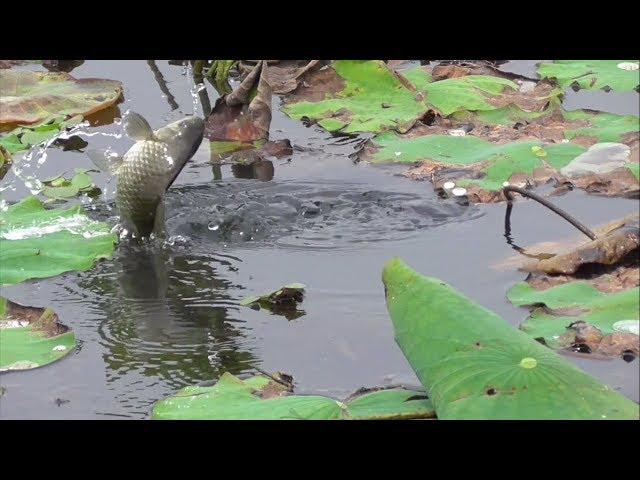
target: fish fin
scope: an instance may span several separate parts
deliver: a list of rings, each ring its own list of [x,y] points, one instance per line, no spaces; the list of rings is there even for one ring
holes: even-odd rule
[[[130,112],[125,116],[124,123],[124,132],[132,139],[138,141],[154,139],[153,131],[145,118],[134,112]]]
[[[118,154],[108,150],[104,149],[102,150],[90,150],[86,151],[86,154],[99,169],[110,174],[117,175],[119,167],[123,164],[123,158]]]

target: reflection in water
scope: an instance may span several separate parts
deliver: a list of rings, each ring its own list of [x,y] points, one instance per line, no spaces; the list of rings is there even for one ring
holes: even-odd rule
[[[274,177],[274,166],[272,162],[268,160],[260,160],[248,165],[236,164],[232,165],[232,170],[234,177],[244,179],[256,179],[262,181],[271,181]]]
[[[103,357],[107,368],[107,381],[118,394],[118,400],[127,407],[145,410],[149,404],[138,404],[136,400],[141,384],[151,387],[162,383],[167,392],[201,381],[218,378],[225,370],[237,374],[251,369],[256,358],[246,346],[246,333],[243,324],[230,317],[229,313],[237,308],[234,299],[225,293],[232,283],[221,278],[216,270],[233,270],[236,259],[197,256],[187,252],[173,253],[159,246],[123,244],[119,246],[114,263],[101,265],[103,271],[83,279],[82,287],[95,293],[95,306],[105,317],[98,330],[106,351]]]

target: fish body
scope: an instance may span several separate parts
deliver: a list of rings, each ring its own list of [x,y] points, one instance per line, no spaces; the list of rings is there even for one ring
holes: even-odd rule
[[[104,151],[91,151],[87,153],[95,164],[117,176],[117,186],[115,203],[119,213],[122,227],[134,237],[146,237],[153,233],[162,233],[164,222],[164,195],[186,163],[196,152],[203,138],[204,121],[197,117],[188,117],[153,131],[146,120],[137,113],[129,113],[124,122],[125,133],[137,142],[122,156]]]

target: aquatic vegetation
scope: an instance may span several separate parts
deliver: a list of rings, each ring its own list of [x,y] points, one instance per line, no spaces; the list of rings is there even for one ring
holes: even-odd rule
[[[538,68],[538,74],[543,78],[549,78],[557,81],[560,86],[564,88],[575,86],[584,89],[599,89],[608,88],[615,91],[629,91],[636,90],[640,84],[639,60],[557,60],[551,63],[541,63]]]
[[[111,80],[93,79],[77,79],[66,73],[52,73],[34,72],[22,70],[0,70],[0,85],[2,109],[0,111],[0,124],[10,124],[14,123],[29,124],[40,122],[53,115],[63,115],[68,118],[78,115],[86,116],[112,105],[120,99],[123,90],[120,82]]]
[[[18,283],[33,278],[44,278],[75,270],[86,270],[92,267],[97,260],[111,257],[118,237],[111,232],[108,224],[91,220],[79,206],[66,209],[45,209],[43,204],[36,197],[29,197],[0,213],[0,284],[5,285]]]
[[[275,314],[283,315],[289,320],[303,316],[306,312],[297,310],[297,305],[303,301],[305,285],[300,283],[291,283],[283,286],[277,289],[260,295],[252,296],[242,300],[240,303],[242,305],[266,309]]]
[[[74,333],[67,327],[58,322],[58,317],[50,308],[25,307],[0,296],[0,371],[13,370],[26,370],[46,365],[62,358],[72,351],[76,345]]]
[[[75,175],[70,179],[65,178],[62,174],[56,176],[42,181],[44,186],[41,192],[44,195],[52,199],[66,199],[75,197],[81,194],[86,194],[90,196],[95,196],[100,194],[100,189],[94,183],[89,173],[93,170],[81,169],[75,169]]]
[[[423,393],[396,388],[392,389],[369,390],[363,389],[347,399],[342,401],[318,395],[290,395],[288,387],[261,375],[241,380],[228,373],[224,373],[215,385],[208,387],[194,386],[186,387],[170,397],[155,404],[152,413],[152,418],[158,420],[335,420],[373,420],[430,418],[434,417],[433,406]]]
[[[438,279],[423,276],[413,270],[401,260],[396,258],[384,265],[383,278],[388,310],[394,326],[396,340],[429,395],[439,419],[639,419],[638,405],[588,375],[548,348],[540,344],[525,333],[510,326],[496,314],[480,306]]]
[[[77,115],[65,120],[65,116],[57,115],[46,119],[34,125],[17,127],[0,138],[0,146],[4,146],[9,152],[14,153],[28,149],[33,146],[46,142],[55,137],[61,132],[83,121],[82,115]]]
[[[360,61],[343,60],[335,62],[325,70],[319,70],[315,76],[331,77],[323,79],[316,85],[310,77],[310,86],[300,91],[296,90],[289,98],[283,111],[294,119],[310,118],[329,131],[345,133],[368,132],[378,133],[387,130],[407,131],[427,112],[428,108],[423,98],[410,83],[393,71],[383,61]]]
[[[575,348],[581,345],[588,346],[590,352],[619,356],[626,352],[639,356],[640,340],[637,331],[637,326],[640,321],[640,291],[638,287],[614,293],[603,293],[585,281],[574,281],[542,290],[535,289],[526,282],[518,283],[508,291],[507,297],[516,306],[533,306],[530,317],[521,325],[522,330],[534,338],[543,340],[545,344],[553,348]]]

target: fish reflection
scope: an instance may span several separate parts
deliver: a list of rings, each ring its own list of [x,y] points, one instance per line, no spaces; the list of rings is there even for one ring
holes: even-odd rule
[[[227,370],[235,375],[251,369],[256,359],[247,344],[247,329],[231,315],[237,308],[235,300],[226,292],[233,285],[221,276],[221,272],[235,269],[236,259],[198,256],[191,253],[179,254],[151,245],[121,244],[117,252],[117,257],[104,274],[86,278],[85,288],[94,292],[97,300],[97,307],[105,316],[98,329],[106,352],[103,356],[106,367],[107,380],[121,395],[120,401],[126,406],[136,403],[138,389],[161,385],[163,393],[205,380],[216,379]]]
[[[246,179],[256,179],[262,181],[271,181],[274,177],[274,167],[273,162],[266,160],[260,160],[249,165],[236,164],[232,165],[232,171],[235,178]]]

